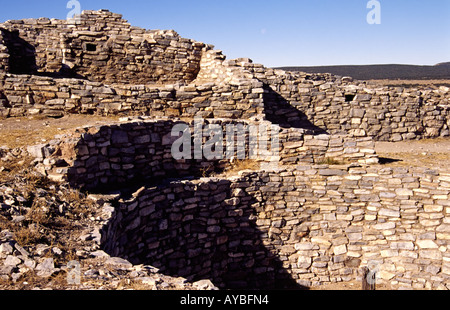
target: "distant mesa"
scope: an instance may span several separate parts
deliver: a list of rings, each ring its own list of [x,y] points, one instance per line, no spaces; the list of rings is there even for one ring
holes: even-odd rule
[[[383,79],[425,80],[434,79],[450,79],[450,62],[446,62],[431,66],[409,65],[392,64],[378,65],[353,65],[331,66],[288,67],[280,67],[279,69],[290,71],[298,71],[310,73],[329,73],[342,76],[351,76],[354,78],[362,80]]]

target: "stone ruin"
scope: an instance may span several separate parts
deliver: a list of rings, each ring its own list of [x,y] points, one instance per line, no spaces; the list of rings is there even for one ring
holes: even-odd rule
[[[229,60],[211,45],[182,38],[175,31],[149,30],[133,27],[118,14],[102,11],[83,11],[79,25],[47,18],[10,21],[0,24],[0,116],[7,117],[41,115],[59,117],[69,114],[124,116],[124,121],[102,126],[80,128],[45,145],[29,146],[28,151],[40,161],[38,169],[53,180],[68,181],[72,186],[99,193],[121,188],[122,196],[112,202],[115,209],[107,225],[102,228],[102,246],[110,255],[124,258],[135,264],[150,264],[168,275],[185,277],[192,281],[209,279],[219,288],[299,288],[358,279],[361,268],[366,267],[378,273],[377,281],[399,287],[422,289],[450,288],[450,173],[426,168],[380,167],[373,141],[397,141],[449,136],[450,93],[448,88],[428,89],[374,86],[362,81],[325,74],[294,73],[267,68],[246,58]],[[175,160],[170,153],[173,137],[169,134],[175,124],[184,123],[192,128],[192,119],[200,116],[207,122],[224,127],[228,124],[275,124],[279,126],[278,166],[254,171],[243,171],[235,176],[205,177],[205,170],[223,171],[231,162],[208,160]],[[256,158],[263,165],[266,158]]]

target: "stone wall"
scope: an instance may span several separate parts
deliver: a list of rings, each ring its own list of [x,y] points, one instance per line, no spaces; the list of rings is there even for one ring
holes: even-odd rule
[[[341,77],[328,74],[316,74],[296,73],[266,68],[260,64],[255,64],[249,59],[223,60],[220,51],[210,51],[208,55],[210,59],[202,68],[206,73],[205,78],[214,78],[219,81],[231,82],[232,77],[258,80],[264,84],[264,105],[266,119],[282,125],[298,127],[307,125],[319,127],[331,134],[346,133],[363,137],[371,137],[379,141],[397,141],[421,138],[433,138],[450,135],[449,129],[450,102],[449,104],[450,88],[442,87],[438,89],[419,88],[388,87],[372,85],[362,81],[356,81],[349,77]],[[199,78],[203,76],[200,72]]]
[[[2,116],[16,116],[38,114],[55,115],[63,115],[67,113],[79,113],[109,115],[137,115],[187,117],[198,115],[209,117],[244,119],[255,117],[264,118],[283,127],[305,128],[335,134],[349,134],[354,136],[369,137],[382,141],[397,141],[422,138],[432,138],[449,135],[449,117],[448,90],[444,88],[440,90],[414,90],[386,88],[374,89],[361,86],[325,83],[318,86],[313,85],[324,82],[304,79],[278,81],[274,80],[270,83],[282,83],[270,85],[255,79],[243,79],[231,80],[227,83],[218,82],[204,83],[200,80],[195,84],[184,85],[174,84],[163,86],[129,85],[109,85],[76,79],[62,79],[25,75],[8,75],[0,82],[0,86],[12,107],[1,109]],[[287,81],[291,84],[292,91],[287,92]]]
[[[33,74],[38,72],[47,74],[58,73],[64,76],[82,77],[94,81],[100,81],[106,83],[174,83],[180,81],[188,82],[194,80],[199,70],[202,51],[205,44],[182,38],[175,31],[147,30],[132,26],[120,15],[103,10],[101,11],[82,11],[79,24],[74,24],[69,21],[44,18],[8,21],[0,25],[1,32],[8,35],[7,46],[18,48],[10,48],[11,58],[9,72],[14,73],[20,73]]]
[[[78,129],[75,133],[64,138],[51,145],[31,148],[30,152],[41,155],[45,169],[45,173],[52,179],[66,179],[74,186],[90,190],[100,190],[106,188],[110,190],[115,188],[120,189],[147,184],[158,183],[167,178],[199,177],[205,174],[223,171],[226,160],[213,158],[208,160],[203,157],[197,158],[194,152],[196,152],[195,143],[196,136],[190,133],[190,141],[189,158],[177,160],[172,156],[172,144],[182,136],[182,134],[172,137],[172,131],[175,126],[180,124],[192,129],[194,124],[188,124],[180,121],[167,121],[144,121]],[[201,133],[199,145],[203,146],[207,139],[206,134]],[[224,127],[228,124],[233,124],[233,121],[219,123]],[[45,149],[50,149],[45,157]],[[248,142],[246,145],[248,153]]]
[[[9,70],[9,51],[6,45],[5,44],[3,33],[0,31],[0,72],[8,72]]]
[[[137,264],[146,263],[154,265],[170,275],[183,276],[194,280],[208,278],[221,288],[295,288],[357,279],[360,268],[366,266],[377,273],[377,284],[391,284],[394,288],[435,289],[448,287],[450,275],[450,207],[449,203],[450,175],[427,169],[416,168],[346,167],[320,166],[300,166],[272,172],[247,172],[228,180],[208,179],[178,182],[139,191],[129,200],[122,200],[117,204],[115,213],[103,232],[104,248],[113,255],[122,256]]]
[[[29,75],[9,75],[0,81],[0,86],[11,105],[9,109],[1,109],[0,113],[4,116],[18,116],[43,114],[52,116],[70,114],[125,115],[188,117],[196,116],[222,118],[248,119],[263,113],[263,95],[259,87],[263,83],[249,82],[238,85],[194,84],[187,85],[173,84],[162,86],[116,84],[108,86],[98,82],[94,82],[77,79],[58,79]]]
[[[182,38],[175,31],[157,30],[147,30],[130,26],[120,15],[105,11],[84,11],[79,25],[72,25],[65,20],[30,19],[1,23],[0,49],[0,71],[12,73],[50,75],[58,79],[32,76],[9,74],[0,79],[0,90],[6,95],[11,107],[0,109],[2,116],[16,116],[42,113],[51,115],[69,113],[124,114],[159,116],[190,117],[199,113],[204,117],[247,118],[256,116],[270,121],[283,127],[305,128],[335,134],[348,134],[361,137],[370,137],[382,141],[395,141],[449,136],[449,89],[445,87],[438,89],[420,88],[379,87],[347,77],[340,77],[327,74],[294,73],[270,69],[247,58],[228,60],[222,52],[209,45]],[[59,79],[60,77],[70,77],[79,79]]]
[[[276,100],[264,99],[272,103],[265,112],[276,120],[278,116],[289,115],[288,123],[294,124],[300,122],[303,115],[314,125],[323,129],[331,134],[345,132],[360,136],[369,136],[379,141],[394,141],[409,140],[419,138],[433,138],[441,136],[449,136],[449,121],[450,109],[448,88],[442,88],[438,90],[410,88],[410,89],[387,87],[380,87],[370,86],[363,83],[358,84],[342,78],[331,82],[324,80],[316,81],[302,78],[294,80],[287,74],[278,74],[274,72],[275,78],[266,80],[268,85],[275,95],[270,96]],[[302,113],[298,115],[292,106]]]
[[[425,168],[387,168],[377,165],[378,158],[374,150],[374,140],[391,141],[449,136],[449,88],[430,89],[379,87],[345,77],[322,74],[293,73],[266,68],[246,58],[230,60],[212,46],[179,37],[174,31],[146,30],[130,26],[120,15],[104,11],[84,11],[79,25],[72,25],[65,21],[44,19],[9,21],[0,25],[0,116],[45,115],[59,117],[69,113],[140,116],[139,120],[79,129],[48,144],[28,147],[28,152],[39,160],[38,169],[53,180],[67,180],[74,186],[95,191],[117,187],[123,190],[121,198],[115,205],[115,213],[103,232],[104,248],[114,256],[122,256],[136,263],[152,264],[169,274],[194,280],[208,278],[221,288],[294,288],[357,279],[361,267],[368,266],[377,272],[380,281],[397,287],[422,288],[449,288],[450,175]],[[258,156],[254,159],[261,164],[274,164],[255,172],[242,172],[236,177],[197,178],[223,170],[234,160],[196,159],[175,160],[171,154],[173,126],[184,123],[177,118],[192,119],[197,116],[217,125],[225,132],[227,125],[277,125],[279,148],[277,156]],[[251,142],[246,132],[245,152],[249,153]],[[147,121],[143,116],[160,119]],[[188,120],[191,132],[194,124]]]
[[[238,120],[214,119],[198,119],[189,123],[170,120],[162,121],[148,120],[130,121],[109,125],[81,128],[46,145],[31,146],[29,152],[43,162],[43,172],[53,179],[59,180],[66,179],[74,186],[92,190],[107,188],[128,186],[154,182],[169,178],[196,177],[223,172],[225,168],[229,168],[231,161],[251,159],[263,165],[293,165],[301,163],[315,164],[331,160],[335,162],[348,163],[373,164],[378,163],[378,157],[375,152],[373,139],[367,138],[359,138],[346,135],[340,136],[318,135],[303,129],[283,129],[268,122],[253,122]],[[185,131],[189,129],[190,147],[189,158],[179,160],[173,159],[172,148],[174,142],[180,138],[182,134],[172,137],[172,132],[176,125],[184,125]],[[196,155],[199,146],[204,147],[211,138],[209,131],[212,125],[221,129],[222,150],[217,158],[210,159]],[[195,135],[199,132],[193,128],[201,128],[200,137]],[[242,138],[243,145],[237,141]]]

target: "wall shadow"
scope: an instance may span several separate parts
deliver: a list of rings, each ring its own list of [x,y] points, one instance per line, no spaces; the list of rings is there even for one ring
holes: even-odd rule
[[[198,159],[194,158],[195,136],[191,133],[191,159],[175,160],[171,154],[172,144],[182,136],[176,137],[170,136],[175,125],[180,124],[190,126],[183,121],[170,121],[156,122],[140,122],[100,127],[97,132],[83,134],[75,147],[75,154],[70,151],[68,156],[64,154],[64,146],[60,147],[52,156],[61,159],[59,168],[68,167],[67,175],[68,181],[72,187],[78,188],[95,193],[101,193],[120,190],[124,193],[131,193],[143,186],[155,186],[169,179],[191,179],[204,177],[213,173],[220,174],[228,165],[228,161],[224,159]],[[89,145],[100,146],[96,149]],[[207,137],[203,137],[203,145]],[[69,164],[72,160],[73,164]]]
[[[185,183],[183,191],[179,191],[180,186],[179,182],[174,182],[140,194],[136,199],[142,202],[136,208],[139,219],[140,226],[132,230],[127,230],[136,220],[133,211],[128,212],[126,208],[116,206],[115,216],[102,231],[102,248],[110,255],[124,258],[135,264],[145,264],[159,268],[161,273],[175,277],[185,277],[191,282],[209,278],[219,289],[250,290],[261,290],[265,289],[278,290],[285,289],[296,290],[307,289],[297,283],[283,267],[274,247],[270,249],[264,245],[263,239],[267,237],[267,232],[261,231],[256,224],[257,212],[253,206],[258,204],[256,199],[246,191],[240,191],[239,197],[233,195],[232,184],[229,180],[215,180],[196,186],[192,183]],[[169,193],[164,200],[151,204],[153,194]],[[149,215],[141,216],[148,208],[155,210]]]
[[[61,68],[58,72],[38,72],[35,74],[39,76],[50,77],[56,79],[72,78],[75,79],[88,80],[87,77],[82,75],[78,73],[73,69],[69,68],[67,65],[63,64],[62,63]]]
[[[327,131],[313,124],[303,112],[292,106],[288,100],[275,91],[268,85],[264,83],[264,88],[265,92],[263,97],[264,101],[264,111],[267,120],[284,128],[300,128],[310,130],[313,135],[327,134]]]
[[[10,31],[2,28],[0,31],[2,32],[4,41],[8,49],[9,53],[9,69],[10,73],[15,74],[35,74],[38,68],[36,61],[36,51],[35,47],[20,37],[19,31]]]
[[[0,28],[2,33],[4,42],[8,49],[9,57],[9,73],[14,74],[25,74],[49,77],[57,79],[60,78],[67,78],[86,79],[86,77],[77,73],[74,69],[69,68],[67,65],[63,64],[58,72],[43,72],[37,71],[40,69],[37,64],[37,54],[35,46],[20,37],[20,33],[18,30],[10,31],[6,29]]]

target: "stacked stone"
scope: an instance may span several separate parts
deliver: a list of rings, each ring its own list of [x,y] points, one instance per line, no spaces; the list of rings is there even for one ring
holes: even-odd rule
[[[8,47],[8,53],[0,52],[0,67],[13,73],[29,73],[43,72],[88,79],[92,81],[111,84],[120,83],[116,91],[132,95],[117,95],[105,85],[92,85],[85,81],[72,82],[57,89],[45,90],[45,96],[35,95],[34,77],[14,76],[2,86],[12,106],[11,110],[2,109],[2,115],[12,116],[36,113],[88,113],[139,114],[192,117],[197,111],[215,117],[247,118],[258,115],[282,126],[320,130],[333,134],[345,134],[385,141],[397,141],[420,138],[431,138],[449,135],[449,88],[443,87],[437,90],[393,87],[376,87],[349,78],[323,74],[292,73],[280,70],[269,69],[246,58],[230,60],[212,46],[182,38],[175,31],[147,30],[130,26],[120,15],[103,10],[82,12],[79,25],[68,21],[42,18],[7,22],[1,25],[4,46]],[[167,88],[159,86],[151,91],[142,85],[150,84],[168,84]],[[180,98],[172,92],[182,85]],[[72,86],[80,92],[68,95]],[[17,87],[24,82],[29,89]],[[33,102],[44,106],[32,107]],[[9,69],[4,67],[8,58]],[[47,81],[43,83],[62,83]]]
[[[448,187],[442,190],[440,180],[445,180],[447,175],[423,169],[396,168],[392,169],[368,168],[352,168],[347,172],[336,169],[324,169],[318,166],[315,172],[305,167],[304,171],[293,172],[305,183],[313,182],[299,195],[307,198],[304,207],[321,211],[311,218],[315,223],[307,224],[310,237],[294,246],[301,250],[298,263],[309,271],[299,271],[302,279],[310,283],[321,282],[327,279],[332,282],[351,278],[352,273],[346,267],[361,263],[378,271],[378,283],[386,281],[393,285],[412,288],[442,288],[449,276],[446,261],[442,256],[448,255],[448,213],[437,198],[444,198],[449,192]],[[325,249],[332,253],[327,260],[311,258],[311,250]],[[421,192],[429,192],[429,200],[414,195]],[[427,191],[421,186],[432,180],[434,184]],[[399,184],[406,184],[410,189],[405,189]],[[441,197],[431,194],[433,192],[443,194]],[[321,176],[316,182],[313,175]],[[399,188],[391,187],[394,183],[398,184]],[[426,208],[422,207],[424,203],[430,204]],[[438,238],[436,231],[442,232]],[[315,260],[322,263],[314,265]],[[431,216],[435,221],[428,221]],[[318,271],[313,267],[320,267]]]
[[[31,154],[45,161],[47,173],[52,179],[67,179],[75,185],[92,188],[102,185],[122,184],[135,179],[175,176],[197,175],[201,172],[208,173],[222,171],[226,162],[238,159],[252,159],[266,164],[285,165],[293,165],[301,163],[321,163],[329,161],[338,162],[342,164],[356,162],[364,165],[379,163],[374,148],[374,142],[369,138],[357,138],[346,136],[312,135],[301,129],[287,129],[271,128],[270,122],[250,122],[226,119],[205,119],[203,125],[217,125],[222,131],[222,157],[212,161],[193,160],[181,161],[173,160],[172,146],[179,136],[172,137],[172,130],[178,124],[183,124],[190,128],[191,148],[190,157],[194,157],[194,150],[196,146],[194,130],[195,121],[189,124],[176,121],[134,121],[79,129],[74,133],[54,142],[53,149],[64,149],[68,155],[56,152],[54,157],[46,156],[36,156],[36,153],[45,154],[38,148],[37,152],[32,148]],[[202,136],[202,147],[211,137],[203,129]],[[243,138],[244,148],[239,155],[239,138]],[[244,137],[239,137],[238,126],[244,131]],[[60,160],[65,160],[67,167],[62,169]],[[250,133],[250,126],[259,133]],[[230,155],[229,148],[234,152]],[[279,149],[273,149],[277,144]]]
[[[9,70],[9,51],[6,45],[5,44],[2,31],[0,31],[0,72],[8,72]]]
[[[380,161],[375,151],[375,142],[369,137],[364,138],[358,137],[354,137],[350,135],[329,135],[325,134],[315,135],[306,130],[290,128],[291,129],[283,129],[280,135],[280,141],[281,147],[280,162],[282,165],[309,164],[323,163],[329,161],[339,162],[343,164],[352,162],[365,165],[376,164]]]
[[[60,38],[59,29],[63,27],[64,22],[53,19],[43,18],[37,19],[11,20],[0,25],[5,38],[5,45],[9,47],[10,59],[10,65],[9,72],[21,74],[33,74],[37,72],[57,72],[61,69],[62,61],[62,52],[60,44]]]
[[[223,83],[235,85],[239,85],[241,83],[248,83],[248,80],[256,80],[254,77],[252,72],[244,69],[247,62],[252,68],[257,65],[252,63],[251,59],[245,58],[240,58],[233,60],[226,60],[226,57],[221,50],[214,50],[212,45],[206,45],[203,51],[202,58],[200,64],[200,70],[194,83],[207,83],[213,81],[218,84]]]
[[[200,62],[204,43],[182,38],[174,31],[149,31],[136,27],[131,27],[127,21],[122,19],[122,15],[102,10],[100,11],[84,11],[80,16],[80,22],[44,18],[13,21],[8,21],[0,25],[4,32],[10,33],[9,40],[6,45],[15,46],[17,50],[10,51],[13,65],[9,70],[13,73],[26,73],[31,74],[36,72],[51,73],[57,73],[87,78],[93,81],[129,83],[174,83],[180,81],[189,82],[195,79],[200,68]]]
[[[157,117],[165,116],[178,117],[182,116],[191,118],[195,116],[238,119],[248,119],[263,113],[263,94],[260,87],[262,83],[243,83],[239,85],[218,85],[211,83],[199,85],[186,85],[174,84],[162,86],[130,85],[123,85],[119,84],[108,86],[101,83],[75,79],[55,79],[48,77],[25,75],[8,75],[0,84],[11,105],[10,109],[2,109],[2,114],[6,116],[19,116],[43,114],[53,116],[71,113],[80,114],[115,115],[145,115]]]
[[[414,88],[386,87],[378,87],[370,86],[362,82],[354,82],[348,78],[342,78],[331,81],[325,77],[318,81],[315,76],[292,74],[278,70],[266,70],[266,77],[260,79],[263,83],[267,83],[279,98],[266,113],[284,115],[288,113],[292,118],[291,123],[300,122],[303,115],[314,125],[332,134],[346,132],[356,136],[364,137],[368,136],[380,141],[394,141],[409,140],[419,138],[432,138],[449,135],[449,117],[450,110],[449,99],[449,88],[443,87],[435,90]],[[292,107],[301,112],[299,116]]]
[[[67,180],[74,186],[81,187],[89,190],[110,187],[118,187],[129,186],[133,184],[155,182],[162,179],[200,176],[223,172],[225,168],[230,167],[230,161],[237,159],[244,155],[247,160],[250,155],[250,148],[254,153],[252,159],[262,162],[270,162],[278,157],[272,158],[255,152],[258,142],[250,138],[249,122],[241,121],[213,119],[204,121],[199,142],[194,129],[196,122],[186,123],[179,121],[134,121],[110,125],[82,128],[78,129],[72,134],[68,134],[46,145],[40,145],[28,148],[28,152],[42,162],[41,171],[53,180]],[[216,157],[209,160],[203,150],[201,159],[197,153],[198,147],[203,148],[211,138],[210,133],[206,131],[208,125],[217,125],[222,131],[222,152]],[[189,142],[191,147],[188,154],[189,158],[175,159],[172,150],[175,141],[181,138],[181,134],[172,136],[172,132],[176,125],[183,125],[190,130]],[[244,131],[244,136],[238,136],[236,129],[240,125]],[[233,136],[226,136],[229,125],[234,129]],[[238,146],[238,140],[243,138],[243,155]],[[227,147],[232,141],[232,154]]]
[[[54,115],[54,114],[79,113],[107,115],[130,115],[172,116],[176,117],[181,116],[192,117],[199,114],[204,117],[233,118],[249,118],[260,115],[265,115],[266,119],[282,125],[284,120],[300,128],[321,129],[325,127],[329,134],[344,133],[359,137],[372,137],[378,140],[386,140],[399,141],[405,139],[432,137],[447,135],[450,109],[447,104],[448,91],[445,87],[437,91],[428,91],[426,98],[429,103],[421,105],[421,99],[409,97],[402,104],[400,99],[390,107],[388,102],[376,105],[371,101],[372,95],[355,95],[356,102],[336,102],[332,105],[321,102],[308,108],[304,115],[295,103],[288,103],[278,94],[266,88],[263,83],[255,80],[237,83],[216,83],[182,85],[176,84],[163,86],[121,85],[106,86],[100,83],[71,79],[61,79],[24,75],[10,75],[0,82],[0,86],[11,105],[11,109],[1,109],[4,116],[15,116],[39,114]],[[298,88],[299,92],[303,92],[305,88]],[[413,99],[416,103],[405,103]],[[361,106],[361,102],[368,106]],[[313,92],[307,87],[308,92]]]
[[[397,141],[421,138],[432,138],[450,135],[448,116],[450,112],[449,97],[449,88],[429,89],[394,87],[377,87],[361,81],[355,81],[349,77],[340,77],[327,74],[317,74],[295,73],[266,68],[259,64],[253,64],[250,59],[242,59],[222,61],[221,51],[210,51],[206,57],[214,59],[205,62],[199,75],[204,80],[208,78],[215,78],[223,81],[231,80],[231,76],[237,76],[256,79],[263,83],[266,90],[264,99],[266,118],[287,126],[303,126],[310,121],[310,126],[321,128],[331,134],[344,133],[349,133],[355,136],[370,137],[382,141]]]
[[[450,270],[448,262],[450,251],[448,240],[450,231],[448,197],[450,193],[449,174],[418,168],[346,168],[324,165],[294,167],[276,172],[245,172],[228,180],[206,179],[195,181],[174,182],[162,187],[140,190],[129,200],[122,200],[116,208],[117,212],[104,230],[103,240],[113,255],[124,256],[134,262],[156,264],[170,273],[180,273],[189,278],[208,277],[223,288],[232,288],[237,286],[226,278],[238,276],[231,266],[241,266],[250,282],[237,278],[242,286],[247,288],[257,286],[257,275],[269,273],[272,280],[265,284],[283,283],[287,276],[301,285],[307,286],[355,280],[361,267],[366,266],[377,273],[377,283],[395,287],[421,289],[448,289]],[[270,260],[274,253],[279,261],[274,265],[267,265],[260,255]],[[217,251],[228,255],[214,256]],[[257,254],[255,248],[245,245],[258,245]]]
[[[287,274],[282,271],[281,264],[264,245],[258,234],[264,233],[255,226],[252,205],[258,204],[257,199],[251,195],[257,191],[250,177],[234,181],[214,179],[204,179],[197,181],[174,182],[162,188],[148,188],[135,194],[133,199],[120,202],[115,215],[103,231],[105,249],[124,257],[137,264],[145,260],[165,273],[184,276],[191,281],[208,278],[218,287],[227,289],[274,288],[292,287]],[[127,238],[133,234],[133,241]]]
[[[195,170],[207,169],[211,163],[207,161],[174,163],[170,153],[172,121],[134,122],[81,130],[78,137],[70,136],[63,143],[54,146],[55,155],[44,160],[50,177],[69,174],[81,185],[91,184],[91,188],[118,183],[120,178],[129,185],[137,173],[158,177],[158,187],[143,188],[115,208],[119,211],[111,220],[103,237],[115,256],[124,256],[136,263],[158,264],[169,273],[185,272],[192,278],[209,277],[224,287],[257,287],[262,283],[269,285],[293,285],[290,279],[301,285],[309,286],[357,279],[360,267],[367,266],[378,272],[378,282],[406,288],[444,288],[450,276],[448,236],[450,232],[449,213],[450,175],[423,168],[385,168],[377,166],[333,165],[316,165],[304,164],[270,172],[243,173],[238,177],[226,180],[214,179],[202,179],[198,181],[171,182],[165,185],[160,181],[175,172],[177,177]],[[316,156],[325,152],[345,154],[346,147],[358,146],[358,153],[372,155],[373,142],[367,138],[336,137],[305,135],[305,131],[294,132],[292,128],[287,136],[280,135],[282,160],[284,151],[298,148],[298,158],[307,151],[299,144],[314,147],[311,155]],[[235,266],[251,268],[237,283],[229,279],[236,279]],[[174,244],[182,244],[188,257],[179,254],[170,247]],[[235,248],[237,244],[258,245],[258,249],[240,248]],[[274,266],[263,263],[275,254],[277,258]],[[227,253],[227,246],[230,253],[226,258],[213,256],[217,251]],[[250,227],[251,234],[233,230],[238,227]],[[70,167],[60,167],[71,157],[75,160]],[[231,122],[212,121],[225,127]],[[160,227],[155,231],[149,231],[147,227]],[[221,270],[235,270],[227,275]]]

